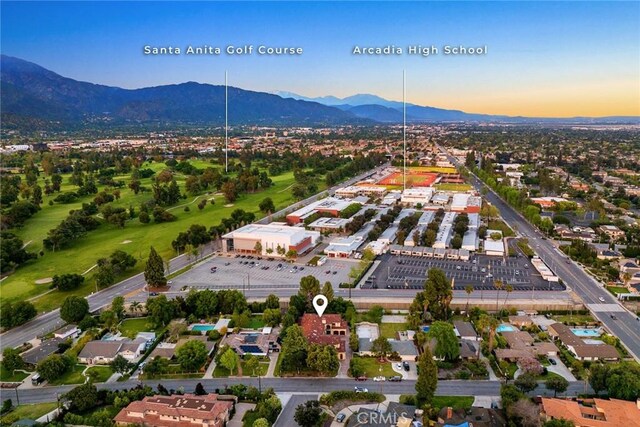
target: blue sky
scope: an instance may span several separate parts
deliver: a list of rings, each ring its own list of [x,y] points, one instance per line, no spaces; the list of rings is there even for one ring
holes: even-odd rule
[[[62,75],[81,80],[130,88],[194,81],[221,84],[228,69],[230,84],[247,89],[266,91],[286,90],[310,96],[373,93],[393,100],[402,98],[402,69],[407,69],[407,100],[416,103],[476,112],[550,116],[640,114],[640,3],[636,2],[480,2],[383,3],[247,2],[224,3],[124,2],[2,2],[2,53],[35,62]],[[219,46],[240,45],[301,46],[305,53],[300,57],[221,56],[144,56],[143,45],[185,47],[190,44],[196,46],[206,44]],[[352,46],[383,46],[389,44],[404,47],[410,44],[488,46],[489,54],[479,57],[395,57],[359,57],[351,55]]]

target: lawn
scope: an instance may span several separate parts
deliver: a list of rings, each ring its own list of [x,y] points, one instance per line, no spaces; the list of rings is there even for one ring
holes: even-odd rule
[[[460,408],[469,409],[473,404],[474,400],[474,396],[434,396],[432,403],[433,408],[434,407],[440,408],[451,407],[456,409]]]
[[[585,325],[596,321],[591,315],[587,314],[574,314],[572,315],[556,315],[552,316],[553,319],[561,323],[564,323],[580,325]]]
[[[267,372],[269,365],[269,361],[267,360],[266,362],[260,362],[259,367],[256,371],[255,376],[265,376]],[[247,370],[245,361],[241,361],[242,370],[243,372],[243,376],[254,376],[253,373]]]
[[[381,336],[388,338],[396,338],[396,332],[403,331],[407,330],[407,325],[403,323],[381,323],[379,326]]]
[[[107,381],[114,373],[110,366],[95,366],[87,369],[86,375],[91,379],[91,373],[95,373],[94,382],[99,383],[103,383]]]
[[[438,190],[445,191],[452,191],[465,192],[470,190],[471,189],[471,185],[467,184],[447,183],[443,183],[439,184],[434,185]]]
[[[86,379],[82,374],[86,367],[87,366],[78,364],[73,366],[73,368],[68,371],[58,379],[48,383],[50,385],[59,385],[80,384],[84,383]]]
[[[16,406],[12,411],[5,415],[17,420],[26,419],[35,420],[52,411],[57,407],[57,402],[47,402],[44,403],[21,405]]]
[[[391,362],[379,363],[377,358],[373,357],[360,357],[354,356],[354,358],[357,358],[363,362],[362,364],[364,369],[365,375],[370,378],[376,377],[381,375],[387,377],[399,375],[398,373],[393,370],[391,366]]]
[[[259,418],[260,418],[260,414],[256,411],[252,410],[251,411],[247,411],[244,415],[242,421],[243,423],[243,427],[252,427],[255,421]]]
[[[5,369],[3,365],[0,362],[0,381],[7,382],[20,382],[24,380],[28,375],[28,374],[20,371],[16,371],[12,372]]]
[[[498,230],[502,231],[503,237],[511,237],[516,235],[513,231],[504,221],[500,220],[491,220],[493,221],[489,221],[488,226],[487,228],[493,230]]]
[[[136,257],[138,264],[125,275],[130,276],[143,270],[151,242],[160,255],[166,260],[177,255],[171,247],[171,242],[179,233],[195,223],[209,227],[218,224],[221,219],[228,216],[236,209],[254,212],[258,218],[264,215],[257,208],[259,202],[266,197],[270,197],[278,209],[286,207],[295,201],[288,188],[295,182],[293,172],[272,177],[274,185],[266,190],[240,196],[232,206],[225,207],[226,203],[222,195],[202,194],[196,197],[190,196],[179,204],[168,209],[178,218],[175,222],[142,224],[136,219],[128,221],[122,230],[105,223],[77,241],[68,248],[54,252],[46,251],[44,255],[20,268],[2,283],[3,299],[14,301],[37,297],[33,301],[40,312],[57,308],[68,295],[87,295],[95,290],[95,283],[91,273],[79,289],[67,292],[49,291],[48,284],[36,284],[37,280],[51,277],[56,274],[71,273],[84,273],[95,265],[97,259],[108,256],[118,248]],[[57,226],[67,215],[69,210],[77,209],[93,199],[92,195],[80,198],[75,203],[48,205],[49,201],[56,197],[57,193],[51,196],[44,196],[43,208],[26,222],[25,226],[15,232],[27,245],[28,250],[37,252],[42,249],[42,242],[49,230]],[[125,186],[121,190],[121,198],[111,204],[115,206],[138,207],[141,202],[151,199],[151,192],[135,194]],[[215,199],[216,203],[199,210],[196,206],[202,198]],[[64,175],[63,191],[73,191],[76,187],[67,183],[68,175]],[[141,166],[162,171],[164,164],[152,163]],[[175,179],[184,190],[184,176],[177,174]],[[325,189],[324,180],[318,179],[319,193]],[[141,180],[143,186],[151,187],[151,178]],[[114,180],[129,180],[129,176],[115,176]],[[182,210],[185,205],[191,206],[189,213]],[[98,186],[100,192],[105,186]]]
[[[248,329],[260,329],[264,327],[265,325],[264,321],[262,320],[262,316],[258,315],[259,316],[252,316],[250,322],[248,326]]]
[[[155,332],[155,329],[146,316],[141,318],[127,319],[122,321],[118,327],[118,328],[122,334],[132,339],[140,332]]]
[[[198,378],[202,378],[204,372],[187,372],[183,371],[183,370],[179,364],[170,364],[167,372],[161,375],[157,378],[172,379],[183,379]],[[141,378],[148,379],[145,375],[142,375]]]
[[[625,287],[619,286],[607,286],[607,290],[613,294],[615,295],[622,294],[630,293],[629,289]]]

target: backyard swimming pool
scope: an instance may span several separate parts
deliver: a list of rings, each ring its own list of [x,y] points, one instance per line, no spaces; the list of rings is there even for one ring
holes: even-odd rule
[[[429,332],[430,328],[430,326],[422,326],[422,331],[426,333],[427,332]]]
[[[602,332],[600,328],[593,329],[573,328],[571,330],[574,335],[581,337],[598,337],[602,335]]]
[[[194,331],[206,332],[209,331],[213,330],[215,327],[215,325],[211,324],[193,324],[190,329]]]
[[[496,328],[496,332],[500,332],[498,333],[505,332],[510,332],[515,330],[515,329],[512,325],[506,324],[501,324]]]

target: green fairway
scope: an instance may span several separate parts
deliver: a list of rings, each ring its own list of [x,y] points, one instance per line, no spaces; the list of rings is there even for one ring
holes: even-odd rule
[[[232,206],[227,206],[223,196],[219,194],[202,194],[196,197],[189,196],[177,205],[167,209],[178,218],[173,222],[157,224],[153,223],[143,224],[136,218],[127,222],[123,230],[109,224],[103,224],[72,244],[69,248],[53,252],[46,251],[43,256],[23,266],[2,282],[3,300],[15,301],[32,298],[39,311],[48,311],[59,306],[68,295],[87,295],[96,290],[91,272],[86,275],[87,279],[79,289],[67,292],[49,291],[48,283],[36,284],[59,273],[84,273],[95,265],[97,259],[109,256],[113,251],[120,249],[134,256],[139,262],[126,276],[143,271],[150,245],[154,246],[161,256],[166,260],[177,255],[171,247],[171,241],[175,239],[178,233],[185,230],[194,223],[210,226],[217,225],[222,218],[229,217],[233,210],[242,209],[255,213],[257,217],[263,216],[257,206],[265,197],[270,197],[278,210],[296,202],[288,189],[295,182],[293,172],[272,177],[274,185],[266,190],[240,196]],[[44,196],[43,208],[26,222],[25,226],[15,232],[27,245],[28,250],[37,252],[42,249],[42,242],[49,230],[56,227],[67,215],[69,210],[79,208],[82,203],[91,201],[94,196],[81,197],[77,202],[64,205],[55,203],[51,207],[48,202],[56,197],[57,193],[51,196]],[[135,194],[128,187],[121,188],[121,198],[113,202],[113,206],[138,208],[140,203],[153,197],[150,192]],[[202,198],[215,200],[215,205],[208,204],[201,212],[196,206]],[[68,175],[64,175],[63,192],[77,189],[68,184]],[[146,164],[142,167],[161,171],[165,164]],[[176,174],[176,180],[184,192],[184,175]],[[194,161],[194,165],[199,167],[213,166],[209,163]],[[143,186],[151,187],[151,178],[141,180]],[[324,180],[318,180],[319,192],[325,188]],[[113,177],[117,180],[130,180],[127,175]],[[187,204],[190,208],[189,212],[183,211]],[[100,192],[105,187],[99,186]],[[42,175],[39,180],[42,186]]]

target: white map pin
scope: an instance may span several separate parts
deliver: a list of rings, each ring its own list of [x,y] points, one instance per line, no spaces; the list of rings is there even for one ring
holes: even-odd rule
[[[328,300],[327,299],[324,295],[320,294],[319,294],[314,297],[314,298],[312,302],[314,307],[316,311],[319,316],[322,316],[328,304]]]

